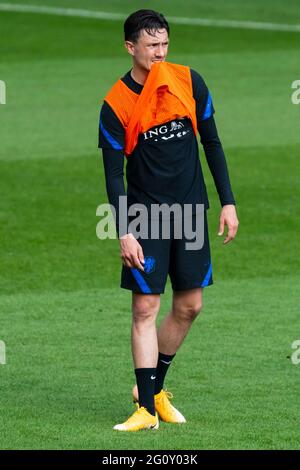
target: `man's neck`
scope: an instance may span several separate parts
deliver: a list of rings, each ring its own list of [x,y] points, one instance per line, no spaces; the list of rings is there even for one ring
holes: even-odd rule
[[[131,71],[131,76],[135,82],[136,82],[141,85],[144,85],[149,73],[149,72],[143,69],[133,66],[132,70]]]

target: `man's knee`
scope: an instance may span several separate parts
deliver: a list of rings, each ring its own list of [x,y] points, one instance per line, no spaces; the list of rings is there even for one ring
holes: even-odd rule
[[[201,312],[202,304],[202,299],[200,296],[199,298],[189,302],[175,303],[173,305],[173,311],[172,309],[173,314],[178,321],[189,322],[193,322],[200,313]]]
[[[133,322],[137,323],[142,322],[148,322],[155,321],[159,310],[160,304],[160,295],[138,295],[134,294],[132,306]]]

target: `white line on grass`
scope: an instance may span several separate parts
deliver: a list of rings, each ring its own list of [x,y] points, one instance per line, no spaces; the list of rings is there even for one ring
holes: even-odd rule
[[[189,18],[168,16],[168,21],[173,24],[194,25],[214,27],[246,29],[280,31],[295,32],[300,32],[300,24],[286,24],[246,21],[224,20],[197,18]],[[115,13],[78,9],[41,6],[18,4],[0,3],[0,10],[4,11],[28,13],[33,13],[54,15],[63,16],[80,17],[107,20],[124,20],[128,15],[119,13]]]

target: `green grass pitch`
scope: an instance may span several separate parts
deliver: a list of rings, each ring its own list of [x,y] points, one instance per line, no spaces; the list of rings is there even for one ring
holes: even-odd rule
[[[129,416],[133,410],[130,393],[134,380],[130,348],[130,293],[119,288],[120,259],[117,240],[101,241],[96,238],[96,208],[106,197],[101,156],[97,148],[98,115],[101,101],[111,85],[131,67],[123,46],[122,22],[0,11],[0,79],[7,83],[7,103],[0,106],[0,340],[5,341],[7,363],[0,365],[0,449],[299,449],[299,387],[300,365],[291,364],[292,342],[300,337],[299,321],[300,141],[300,107],[291,103],[291,83],[299,78],[299,49],[300,33],[171,25],[169,60],[191,66],[203,75],[212,93],[219,132],[226,154],[240,219],[240,231],[235,242],[225,247],[217,234],[220,205],[201,151],[211,205],[209,216],[214,279],[215,285],[205,290],[203,311],[176,357],[168,375],[166,385],[175,394],[174,402],[189,421],[181,427],[162,423],[158,432],[123,434],[112,430],[113,425]],[[296,1],[250,1],[237,0],[208,2],[171,0],[164,2],[152,1],[151,7],[173,16],[295,23],[300,23],[300,8]],[[129,13],[141,7],[143,2],[75,0],[72,7]],[[172,296],[169,283],[162,301],[161,318],[167,311]],[[69,1],[35,1],[34,5],[71,6]]]

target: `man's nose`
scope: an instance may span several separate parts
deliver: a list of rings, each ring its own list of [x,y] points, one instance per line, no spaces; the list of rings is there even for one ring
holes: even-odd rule
[[[158,45],[156,51],[156,56],[161,57],[165,56],[164,55],[164,50],[162,45]]]

